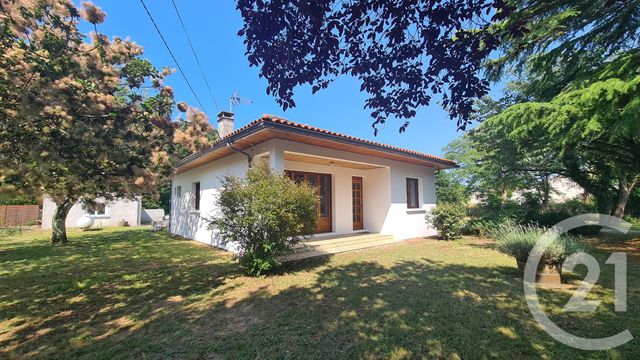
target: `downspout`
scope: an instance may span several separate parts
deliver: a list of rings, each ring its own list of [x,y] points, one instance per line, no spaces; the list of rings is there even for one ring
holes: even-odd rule
[[[252,155],[244,151],[234,147],[232,144],[232,142],[228,142],[226,143],[227,147],[228,147],[234,151],[242,154],[246,156],[248,161],[248,167],[251,168],[252,166]]]

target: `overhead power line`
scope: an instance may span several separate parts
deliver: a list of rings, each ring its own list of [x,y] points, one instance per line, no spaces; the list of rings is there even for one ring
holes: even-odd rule
[[[205,108],[202,104],[183,70],[182,69],[171,49],[168,44],[159,28],[150,12],[145,3],[144,0],[140,0],[141,3],[161,39],[173,60],[175,64],[188,86],[196,100],[199,105],[205,113],[207,112]]]
[[[203,78],[212,100],[217,110],[220,111],[220,109],[216,101],[209,83],[205,74],[202,66],[189,35],[185,25],[179,11],[177,6],[174,0],[171,0],[176,13],[184,33],[188,41],[190,47],[195,58],[201,74]]]

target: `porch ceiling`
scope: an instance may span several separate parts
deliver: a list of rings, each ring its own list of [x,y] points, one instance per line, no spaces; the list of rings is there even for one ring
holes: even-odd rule
[[[308,155],[298,153],[294,153],[285,151],[284,156],[284,161],[292,161],[316,164],[320,165],[333,166],[363,170],[369,170],[373,169],[382,168],[383,166],[369,164],[337,159]]]

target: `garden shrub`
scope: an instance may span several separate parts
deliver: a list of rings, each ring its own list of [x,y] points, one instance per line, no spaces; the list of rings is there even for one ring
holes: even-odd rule
[[[529,210],[516,202],[508,200],[506,201],[500,201],[494,198],[490,198],[488,202],[473,208],[469,209],[470,218],[466,223],[461,232],[465,235],[487,237],[494,228],[505,221],[517,223],[524,223]]]
[[[298,184],[284,175],[275,173],[262,163],[250,169],[244,178],[228,175],[223,178],[221,191],[217,200],[219,212],[209,222],[210,226],[218,229],[224,243],[233,242],[238,243],[240,252],[239,257],[241,266],[251,275],[261,275],[279,265],[278,257],[289,252],[292,246],[303,238],[312,235],[316,226],[316,190],[305,183]]]
[[[553,204],[552,207],[566,212],[573,215],[589,213],[594,213],[598,211],[594,202],[589,200],[585,201],[580,200],[576,199],[570,199],[563,203],[557,204]]]
[[[540,212],[538,211],[532,211],[524,223],[536,225],[546,228],[554,227],[560,222],[564,220],[577,215],[596,212],[595,205],[589,202],[584,202],[577,200],[568,200],[567,202],[559,204],[552,204],[548,210]],[[588,225],[570,230],[570,234],[575,235],[591,236],[598,234],[602,227],[595,225]]]
[[[442,203],[444,204],[439,204],[433,209],[431,214],[426,216],[426,222],[438,230],[438,234],[441,239],[448,240],[459,239],[462,233],[462,228],[465,226],[466,210],[463,205],[451,203]]]
[[[552,204],[547,208],[543,210],[538,207],[531,204],[522,204],[509,200],[502,200],[494,198],[488,198],[487,202],[474,208],[470,209],[469,214],[471,218],[463,230],[464,235],[486,236],[494,228],[505,221],[510,221],[519,224],[537,226],[545,228],[549,228],[553,227],[562,221],[573,216],[582,214],[595,212],[595,205],[591,202],[586,202],[578,200],[572,200],[559,204]],[[601,227],[597,226],[585,226],[569,231],[574,235],[595,235],[600,231]]]
[[[514,201],[508,200],[504,201],[500,201],[493,199],[492,200],[469,209],[469,216],[476,219],[480,219],[483,221],[487,221],[499,223],[506,220],[512,220],[518,223],[521,223],[525,221],[530,210]]]
[[[536,243],[549,229],[530,225],[519,225],[512,222],[506,222],[494,228],[491,232],[490,237],[495,240],[498,250],[513,257],[517,260],[522,262],[526,262]],[[542,262],[548,265],[560,265],[569,255],[582,251],[573,237],[569,235],[561,235],[554,238],[544,252],[542,258]]]
[[[508,219],[502,219],[496,220],[489,218],[474,218],[465,222],[465,224],[462,229],[462,234],[465,235],[485,237],[488,237],[491,231],[503,221]]]
[[[543,212],[535,212],[529,215],[527,219],[526,218],[526,223],[532,224],[536,224],[540,226],[545,228],[552,227],[564,220],[571,217],[571,214],[563,210],[550,210]]]
[[[630,215],[625,215],[622,219],[628,222],[633,225],[640,225],[640,219],[639,217],[635,217]]]

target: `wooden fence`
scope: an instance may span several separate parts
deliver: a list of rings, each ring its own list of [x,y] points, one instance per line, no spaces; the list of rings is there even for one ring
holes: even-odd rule
[[[35,225],[38,223],[40,212],[38,205],[0,205],[0,226],[5,227],[28,225]]]

